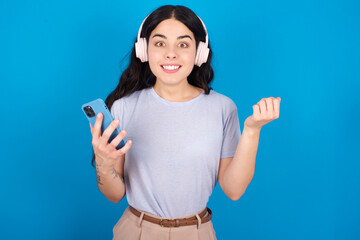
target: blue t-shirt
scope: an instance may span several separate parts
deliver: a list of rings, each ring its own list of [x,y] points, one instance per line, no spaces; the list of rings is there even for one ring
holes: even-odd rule
[[[120,120],[120,128],[127,131],[126,140],[132,140],[132,146],[125,155],[124,176],[127,200],[130,205],[139,210],[162,217],[171,218],[177,218],[194,214],[205,208],[212,192],[217,183],[220,158],[233,157],[241,135],[236,104],[229,98],[212,90],[207,96],[204,92],[187,102],[173,102],[160,97],[152,87],[134,92],[115,101],[111,109],[113,117]]]

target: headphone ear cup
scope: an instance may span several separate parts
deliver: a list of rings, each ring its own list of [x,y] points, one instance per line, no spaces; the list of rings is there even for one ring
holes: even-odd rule
[[[142,54],[141,46],[139,41],[138,40],[135,44],[135,49],[136,57],[140,59],[142,63],[141,52]]]
[[[198,46],[195,59],[195,65],[199,66],[199,64],[200,52],[203,50],[201,50],[203,46],[201,40],[198,45]]]
[[[138,42],[135,43],[135,47],[136,57],[140,59],[142,63],[143,62],[146,62],[148,60],[147,57],[147,45],[146,38],[140,38]]]
[[[208,58],[210,49],[208,47],[204,47],[203,51],[202,52],[201,61],[200,66],[202,63],[206,63]]]
[[[142,38],[142,42],[143,56],[143,62],[147,62],[148,61],[147,52],[147,43],[146,38]]]
[[[209,48],[207,48],[205,43],[201,41],[200,40],[198,47],[195,60],[195,65],[197,65],[199,67],[204,63],[206,62],[209,54]]]

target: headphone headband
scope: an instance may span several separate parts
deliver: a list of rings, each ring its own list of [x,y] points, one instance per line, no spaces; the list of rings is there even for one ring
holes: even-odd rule
[[[143,20],[139,29],[137,38],[137,42],[139,42],[140,36],[142,29],[143,25],[145,21],[148,17],[148,16],[151,14],[147,15],[147,17]]]
[[[197,16],[198,18],[201,22],[205,31],[206,36],[205,38],[205,42],[207,48],[208,46],[208,35],[206,27],[204,23],[200,17],[198,16]],[[142,22],[138,32],[137,38],[137,42],[139,42],[140,36],[142,29],[144,23],[150,14],[149,14]]]
[[[204,23],[200,17],[198,16],[197,16],[201,22],[204,28],[205,32],[206,35],[205,40],[206,47],[208,47],[208,35],[206,27]]]

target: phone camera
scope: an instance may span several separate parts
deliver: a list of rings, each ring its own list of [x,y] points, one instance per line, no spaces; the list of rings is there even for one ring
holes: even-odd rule
[[[92,106],[87,106],[83,108],[85,109],[84,110],[88,117],[94,117],[95,115],[95,113],[91,107]]]

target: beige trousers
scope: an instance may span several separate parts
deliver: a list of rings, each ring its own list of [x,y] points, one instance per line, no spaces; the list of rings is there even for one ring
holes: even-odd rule
[[[113,240],[216,240],[216,234],[211,220],[207,222],[202,224],[186,226],[176,227],[161,227],[160,225],[152,223],[142,219],[143,214],[139,217],[135,216],[130,210],[128,206],[124,212],[122,216],[116,224],[113,229]],[[145,212],[141,212],[156,218],[162,219],[162,218]],[[200,221],[199,215],[198,215],[201,211],[199,213],[195,214]],[[184,216],[186,217],[190,217],[195,215]],[[204,215],[207,216],[208,214]]]

